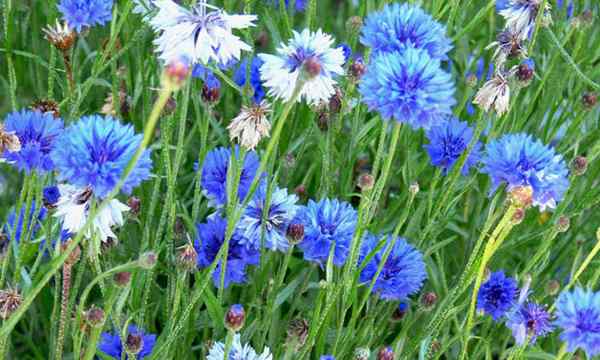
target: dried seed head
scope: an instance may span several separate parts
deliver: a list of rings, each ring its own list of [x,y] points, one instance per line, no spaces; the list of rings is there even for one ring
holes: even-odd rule
[[[304,346],[309,332],[309,324],[307,320],[303,319],[295,319],[290,322],[288,327],[287,334],[287,342],[289,346],[293,346],[296,350]]]
[[[139,264],[143,269],[150,270],[156,265],[157,260],[157,256],[154,252],[150,251],[143,254],[141,256],[139,260]]]
[[[266,101],[262,101],[261,103],[250,106],[243,106],[238,116],[232,120],[231,124],[227,128],[229,131],[230,138],[232,141],[236,140],[245,148],[249,150],[254,150],[260,141],[270,135],[271,125],[268,119],[268,115],[271,111],[270,105]]]
[[[595,93],[589,92],[582,94],[582,102],[584,106],[587,110],[590,110],[595,107],[598,102],[598,95]]]
[[[108,115],[115,117],[119,115],[119,113],[126,117],[129,113],[131,105],[131,100],[127,93],[124,89],[120,89],[118,93],[119,101],[119,112],[116,111],[115,105],[113,99],[112,93],[108,93],[105,99],[104,105],[102,107],[100,112],[103,114]]]
[[[377,355],[377,360],[394,360],[394,353],[391,347],[385,347],[381,349],[380,350]]]
[[[125,350],[127,354],[132,355],[136,355],[140,353],[143,348],[144,343],[143,342],[143,338],[141,334],[137,333],[133,334],[128,334],[125,343]]]
[[[586,157],[580,156],[578,156],[573,159],[571,166],[573,171],[575,175],[580,176],[584,175],[586,173],[588,166],[588,161]]]
[[[37,100],[39,101],[35,101],[31,106],[31,109],[35,111],[41,112],[42,114],[51,113],[55,118],[59,118],[60,116],[59,104],[52,100]]]
[[[523,186],[517,186],[513,188],[509,191],[509,195],[512,205],[516,207],[525,209],[529,208],[532,204],[533,200],[533,188],[528,185]]]
[[[296,245],[300,243],[304,238],[304,233],[305,229],[303,224],[299,223],[293,223],[288,226],[287,231],[287,237],[290,243]]]
[[[130,214],[137,217],[139,215],[141,208],[141,201],[138,197],[132,196],[127,200],[127,204],[130,210]]]
[[[560,216],[558,220],[557,219],[556,230],[560,233],[562,233],[567,232],[570,226],[570,219],[566,216],[562,215],[564,216]]]
[[[358,182],[358,184],[359,188],[363,191],[369,191],[373,189],[375,181],[374,177],[370,174],[366,173],[359,175]]]
[[[58,49],[64,52],[69,50],[74,44],[77,37],[77,33],[68,27],[68,23],[61,24],[57,19],[54,27],[49,25],[45,28],[43,30],[46,36],[46,39],[54,46]]]
[[[197,264],[198,254],[192,244],[188,243],[181,248],[177,256],[177,263],[181,269],[188,272],[194,272],[197,268]]]
[[[4,290],[0,290],[0,317],[4,320],[8,319],[14,312],[18,309],[22,302],[22,297],[17,289],[8,288]]]
[[[494,77],[485,83],[478,91],[474,98],[473,103],[481,107],[484,111],[489,112],[492,108],[500,117],[508,111],[510,102],[510,89],[508,81],[504,75],[497,73]]]
[[[233,304],[229,309],[225,316],[225,327],[230,330],[236,332],[240,331],[244,325],[246,317],[245,311],[242,305],[238,304]]]
[[[130,273],[132,272],[119,272],[114,275],[114,280],[117,285],[121,287],[125,287],[126,286],[130,283],[132,274]]]
[[[368,360],[370,356],[370,350],[367,348],[359,348],[355,350],[353,360]]]

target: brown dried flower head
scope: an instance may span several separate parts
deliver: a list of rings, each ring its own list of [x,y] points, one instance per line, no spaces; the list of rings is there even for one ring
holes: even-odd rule
[[[68,24],[65,21],[62,25],[57,19],[55,26],[48,25],[47,27],[43,29],[47,40],[58,49],[64,52],[70,49],[74,45],[77,35],[75,31],[69,28]]]
[[[0,290],[0,317],[4,320],[10,317],[18,308],[22,302],[22,297],[18,290],[9,288],[4,290]]]

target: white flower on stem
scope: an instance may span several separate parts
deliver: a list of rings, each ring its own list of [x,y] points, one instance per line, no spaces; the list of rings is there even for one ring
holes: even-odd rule
[[[345,60],[342,48],[333,48],[334,39],[320,30],[314,33],[305,28],[301,33],[293,32],[293,36],[287,45],[283,44],[277,49],[278,55],[258,54],[264,64],[260,67],[261,78],[268,90],[268,95],[288,101],[291,99],[300,80],[301,89],[297,101],[305,97],[309,104],[315,105],[328,100],[336,92],[334,87],[336,83],[335,76],[344,75],[343,65]]]
[[[206,3],[206,0],[202,0],[191,9],[187,9],[170,0],[155,0],[154,4],[158,10],[150,21],[151,26],[161,34],[154,42],[157,47],[156,51],[160,53],[159,57],[167,63],[175,59],[185,58],[194,63],[208,64],[211,60],[220,64],[226,64],[233,59],[239,59],[242,51],[250,51],[251,47],[245,43],[237,36],[232,34],[232,29],[243,29],[254,25],[253,22],[258,18],[254,15],[230,15],[218,8]]]
[[[508,111],[510,100],[510,90],[508,80],[504,75],[497,73],[494,77],[485,83],[479,90],[475,96],[473,103],[478,105],[487,112],[494,108],[499,117]]]
[[[227,128],[229,131],[230,138],[233,142],[236,138],[242,146],[249,150],[254,150],[262,138],[268,137],[271,129],[271,125],[267,117],[270,112],[270,106],[264,99],[261,103],[248,106],[243,106],[239,115],[233,119],[231,123]]]
[[[56,205],[56,211],[53,215],[61,220],[63,229],[72,234],[79,232],[84,227],[89,215],[91,202],[93,195],[90,188],[80,188],[69,185],[58,185],[60,197]],[[91,228],[84,234],[87,238],[91,238],[92,234],[97,234],[104,243],[110,238],[117,239],[112,229],[114,227],[121,227],[124,223],[123,212],[129,211],[129,207],[122,203],[116,199],[112,199],[107,206],[102,209],[94,219]]]

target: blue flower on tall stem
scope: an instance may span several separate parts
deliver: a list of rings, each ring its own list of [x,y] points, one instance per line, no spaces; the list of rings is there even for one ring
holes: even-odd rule
[[[503,271],[499,271],[491,274],[488,280],[484,282],[479,291],[477,301],[477,309],[489,314],[496,322],[511,309],[515,303],[518,289],[516,281],[510,277],[506,277]]]
[[[86,28],[96,25],[103,25],[111,20],[112,16],[112,12],[113,0],[62,0],[58,6],[59,11],[62,13],[64,19],[70,27],[79,32]]]
[[[428,153],[433,165],[441,168],[444,174],[447,174],[467,148],[473,136],[473,130],[467,123],[451,117],[448,121],[443,122],[432,127],[426,133],[430,143],[424,146]],[[478,141],[471,151],[461,171],[463,175],[467,175],[471,167],[479,162],[481,145]]]

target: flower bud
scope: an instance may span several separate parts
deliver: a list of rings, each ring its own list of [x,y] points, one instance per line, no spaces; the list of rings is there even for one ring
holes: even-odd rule
[[[325,110],[327,109],[322,108],[318,110],[316,119],[318,128],[322,131],[325,132],[329,129],[330,115],[328,111]]]
[[[150,270],[156,265],[157,260],[157,256],[154,252],[150,251],[143,254],[141,256],[139,260],[139,264],[143,269]]]
[[[391,347],[385,347],[381,349],[380,350],[377,355],[377,360],[394,360],[394,353]]]
[[[114,275],[114,281],[118,286],[123,287],[127,286],[130,283],[132,274],[129,272],[119,272]]]
[[[203,100],[203,101],[209,104],[214,104],[218,102],[220,97],[220,88],[218,87],[211,87],[206,84],[204,84],[202,88],[201,96]]]
[[[254,44],[255,44],[255,47],[259,47],[263,48],[267,46],[269,43],[269,33],[265,31],[260,31],[258,35],[256,36]]]
[[[175,60],[168,64],[165,69],[163,78],[164,86],[168,86],[175,90],[180,89],[190,73],[190,67],[187,61],[181,59]]]
[[[301,223],[291,223],[288,227],[286,232],[289,242],[295,245],[301,243],[304,237],[304,231],[305,229],[303,224]]]
[[[197,264],[198,254],[196,250],[192,244],[188,243],[181,248],[177,256],[177,265],[185,271],[192,272],[197,269]]]
[[[91,327],[98,328],[103,326],[105,321],[105,315],[104,310],[95,306],[93,306],[84,312],[84,318],[87,324]]]
[[[525,61],[518,66],[516,74],[517,79],[523,84],[526,85],[531,81],[534,75],[534,70],[533,66],[531,66],[529,62]]]
[[[560,290],[560,282],[554,279],[552,280],[550,280],[546,286],[546,291],[547,295],[552,296],[554,296],[558,294]]]
[[[433,355],[441,350],[441,343],[437,340],[433,340],[430,345],[430,351]]]
[[[584,175],[587,170],[588,166],[588,162],[586,158],[582,156],[578,156],[573,159],[571,166],[572,170],[575,175],[580,176]]]
[[[562,233],[567,232],[570,226],[570,219],[566,216],[562,215],[564,216],[560,216],[558,220],[556,226],[556,230],[560,233]]]
[[[233,304],[229,309],[225,316],[225,327],[229,330],[236,332],[240,331],[244,325],[245,320],[246,316],[245,311],[242,305],[238,304]]]
[[[517,186],[513,188],[509,191],[511,203],[516,207],[525,209],[531,206],[533,199],[533,187],[526,185],[528,186]]]
[[[298,197],[303,198],[307,196],[307,191],[305,186],[301,184],[296,187],[294,191]]]
[[[361,59],[357,59],[350,65],[349,70],[349,72],[351,76],[354,80],[359,80],[365,74],[366,70],[366,66]]]
[[[134,216],[138,216],[140,212],[141,208],[141,201],[138,197],[132,196],[128,199],[127,204],[130,209],[130,213]]]
[[[0,317],[4,320],[8,319],[20,306],[22,302],[22,297],[18,290],[9,288],[4,290],[0,290]]]
[[[426,292],[421,298],[421,304],[425,310],[431,310],[437,302],[438,298],[435,292]]]
[[[313,78],[317,76],[321,73],[322,67],[317,57],[311,56],[304,61],[304,69],[310,78]]]
[[[143,348],[144,345],[143,338],[142,334],[138,333],[133,333],[135,334],[128,334],[125,343],[125,349],[126,353],[130,355],[134,355],[134,356],[140,353]]]
[[[301,348],[305,344],[309,331],[309,324],[307,320],[303,319],[295,319],[290,322],[287,331],[287,344],[297,349]]]
[[[584,107],[588,110],[590,110],[595,107],[598,101],[598,97],[596,93],[587,92],[589,93],[584,93],[582,96],[582,102]]]
[[[329,112],[333,114],[335,114],[339,113],[342,107],[343,99],[343,94],[340,88],[336,87],[335,89],[335,93],[330,97],[329,102]]]
[[[368,360],[370,356],[370,350],[367,348],[359,348],[355,350],[353,360]]]
[[[374,177],[370,174],[366,173],[359,175],[358,184],[359,188],[363,191],[369,191],[373,189],[375,181]]]
[[[517,225],[521,223],[525,217],[525,210],[522,208],[517,208],[514,213],[511,220],[512,224]]]
[[[397,322],[398,321],[402,320],[406,314],[408,310],[408,304],[404,302],[400,302],[397,308],[392,315],[392,320]]]

